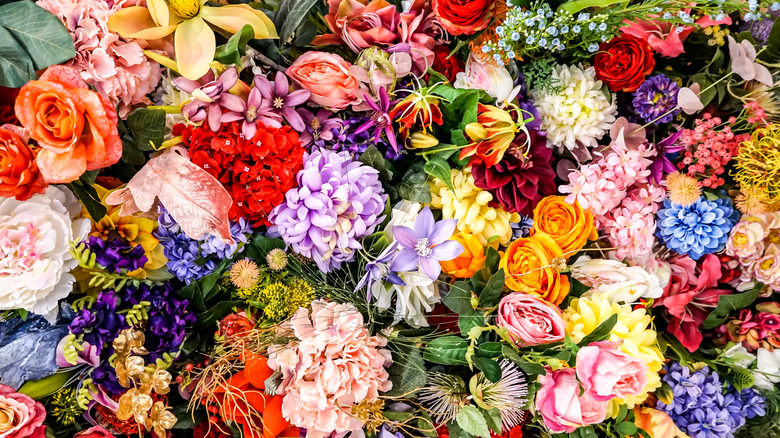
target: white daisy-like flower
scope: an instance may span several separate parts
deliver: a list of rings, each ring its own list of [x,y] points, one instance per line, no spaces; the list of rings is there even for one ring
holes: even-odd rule
[[[581,146],[593,148],[609,129],[615,120],[617,108],[601,90],[603,82],[596,80],[594,67],[585,69],[575,66],[557,65],[551,72],[552,82],[557,90],[544,89],[535,89],[531,91],[531,96],[541,118],[541,127],[547,134],[547,147],[558,147],[560,151],[564,146],[573,151]]]

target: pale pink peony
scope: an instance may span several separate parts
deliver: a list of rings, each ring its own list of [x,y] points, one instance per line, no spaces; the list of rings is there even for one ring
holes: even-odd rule
[[[738,259],[741,265],[751,270],[754,264],[763,254],[765,250],[764,238],[770,233],[772,223],[776,221],[775,214],[760,214],[762,215],[746,216],[731,230],[729,238],[726,244],[726,253]]]
[[[499,303],[497,325],[506,329],[514,342],[521,347],[525,347],[561,341],[564,337],[564,325],[560,309],[553,305],[535,296],[525,293],[517,292],[506,295]]]
[[[44,438],[46,427],[42,424],[46,416],[46,412],[43,405],[26,395],[15,391],[12,387],[6,385],[0,384],[0,437],[5,438]]]
[[[108,18],[119,9],[128,6],[123,2],[114,3],[111,7],[103,0],[38,0],[37,5],[56,15],[72,34],[77,55],[66,64],[78,69],[83,80],[115,105],[119,104],[119,117],[125,117],[136,104],[152,104],[146,95],[155,89],[161,77],[161,71],[158,63],[148,60],[143,53],[147,43],[143,40],[128,41],[109,31],[107,27]]]
[[[536,394],[535,405],[536,410],[542,417],[545,425],[552,433],[570,433],[580,427],[602,422],[606,416],[606,403],[595,400],[587,393],[583,393],[575,374],[575,368],[566,368],[554,371],[548,366],[545,374],[538,377],[541,386]]]
[[[312,304],[311,318],[307,309],[301,308],[291,319],[292,334],[299,340],[283,347],[272,347],[269,351],[268,366],[281,372],[283,380],[276,392],[283,395],[282,414],[292,425],[307,429],[307,438],[321,438],[335,432],[339,433],[361,429],[363,422],[349,414],[352,406],[364,400],[375,400],[383,392],[393,388],[386,369],[392,362],[390,351],[382,348],[387,340],[377,336],[370,336],[363,322],[363,317],[353,305],[316,300]]]
[[[576,374],[585,391],[597,401],[607,401],[613,398],[623,399],[629,396],[637,396],[642,394],[647,383],[648,366],[644,362],[617,349],[615,343],[603,342],[598,342],[582,348],[578,352],[576,358]]]

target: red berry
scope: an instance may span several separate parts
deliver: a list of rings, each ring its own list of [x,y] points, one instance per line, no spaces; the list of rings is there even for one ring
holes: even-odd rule
[[[219,408],[217,406],[213,405],[212,405],[208,407],[208,411],[213,414],[217,414],[219,412]]]
[[[226,331],[226,334],[229,336],[231,336],[235,333],[233,329],[231,328]]]
[[[185,367],[185,370],[188,371],[193,371],[194,369],[194,365],[192,363],[188,363]]]
[[[175,382],[181,384],[183,381],[184,380],[182,376],[180,375],[176,377]]]
[[[209,417],[210,422],[213,423],[218,423],[219,421],[218,417],[213,415]]]
[[[210,361],[209,357],[208,359],[207,357],[203,362],[204,365],[209,365]]]

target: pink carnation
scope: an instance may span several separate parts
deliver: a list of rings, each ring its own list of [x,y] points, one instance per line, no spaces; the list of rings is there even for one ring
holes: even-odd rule
[[[386,369],[392,362],[390,351],[379,347],[386,345],[386,340],[377,336],[370,336],[363,322],[363,317],[353,305],[316,300],[312,304],[311,318],[307,309],[301,308],[291,319],[292,332],[298,341],[285,346],[270,349],[268,365],[273,369],[281,371],[283,380],[276,392],[283,395],[282,413],[291,424],[306,429],[308,438],[321,438],[334,432],[338,433],[361,429],[363,422],[349,414],[352,406],[364,400],[375,400],[383,392],[393,388]]]
[[[102,0],[38,0],[37,5],[58,16],[72,34],[77,55],[66,64],[78,69],[83,80],[88,84],[95,87],[97,92],[110,100],[114,106],[119,104],[119,117],[125,117],[135,105],[153,103],[145,96],[155,89],[161,77],[161,71],[158,63],[148,60],[143,53],[147,43],[143,40],[128,41],[109,31],[107,27],[108,18],[117,10],[124,6],[124,2],[114,3],[112,7]]]
[[[46,416],[46,412],[43,405],[24,394],[19,393],[9,386],[0,384],[0,435],[4,438],[44,438],[46,427],[42,424]]]

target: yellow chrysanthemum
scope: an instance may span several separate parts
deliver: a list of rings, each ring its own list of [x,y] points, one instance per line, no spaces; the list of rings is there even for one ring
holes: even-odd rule
[[[652,325],[652,319],[642,307],[632,311],[631,306],[611,303],[606,294],[595,294],[591,296],[572,300],[571,304],[564,312],[565,330],[575,344],[592,332],[603,322],[615,314],[619,317],[617,322],[612,329],[608,340],[614,342],[622,342],[618,348],[625,353],[642,361],[649,366],[647,384],[642,394],[621,399],[610,400],[608,413],[616,414],[620,405],[624,404],[631,408],[645,400],[648,394],[660,386],[660,378],[658,373],[663,365],[664,357],[658,346],[656,338],[657,334]]]
[[[451,170],[451,177],[455,192],[451,191],[445,182],[434,177],[430,184],[432,199],[431,206],[442,210],[442,219],[458,219],[457,228],[461,232],[474,235],[479,238],[481,244],[486,245],[494,236],[499,244],[506,244],[512,239],[512,230],[508,223],[519,221],[519,215],[515,213],[509,213],[500,208],[493,208],[488,205],[493,198],[492,194],[475,186],[474,179],[469,166],[462,170]]]

